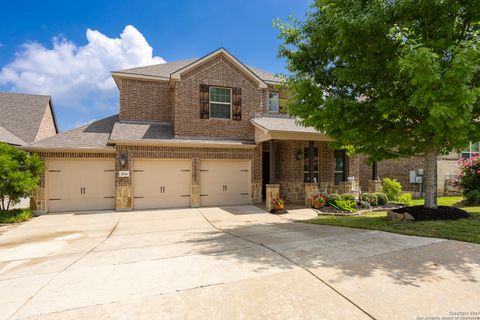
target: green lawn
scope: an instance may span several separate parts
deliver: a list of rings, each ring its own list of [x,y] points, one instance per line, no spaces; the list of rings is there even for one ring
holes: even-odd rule
[[[476,243],[480,243],[480,207],[462,207],[473,215],[473,219],[463,219],[457,220],[406,222],[391,221],[386,218],[386,211],[379,212],[375,212],[360,216],[324,216],[303,222],[307,223],[327,225],[383,231],[402,234],[430,237],[449,239]],[[462,197],[441,197],[438,202],[439,205],[451,205],[460,201]],[[415,205],[423,204],[423,200],[415,200]]]
[[[29,209],[11,209],[13,210],[4,211],[0,211],[0,223],[16,223],[23,222],[29,220],[32,216],[32,211]]]

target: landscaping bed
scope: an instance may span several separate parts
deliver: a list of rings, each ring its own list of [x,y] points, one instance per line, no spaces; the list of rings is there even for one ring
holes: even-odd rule
[[[326,215],[338,215],[342,216],[351,215],[358,215],[376,211],[382,211],[400,208],[404,205],[398,204],[389,203],[385,205],[380,205],[369,207],[365,207],[357,205],[355,208],[356,211],[352,212],[341,210],[331,206],[325,206],[319,209],[315,209],[319,216]]]
[[[27,221],[32,218],[32,211],[29,209],[10,209],[12,210],[8,210],[0,211],[0,224],[5,224],[18,223],[22,222]]]
[[[422,205],[416,205],[418,206],[413,206],[398,208],[391,211],[402,214],[408,213],[416,221],[442,220],[455,220],[465,218],[469,218],[472,216],[467,212],[459,208],[447,206],[438,206],[437,209],[426,208]]]

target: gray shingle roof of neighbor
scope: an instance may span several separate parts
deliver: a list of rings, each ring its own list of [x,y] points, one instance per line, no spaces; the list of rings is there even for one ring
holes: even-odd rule
[[[305,127],[299,124],[296,118],[281,114],[277,115],[271,114],[266,114],[260,117],[256,117],[251,120],[253,124],[267,130],[272,131],[285,131],[292,132],[315,133],[322,133],[311,127]]]
[[[29,145],[27,149],[32,148],[90,148],[94,149],[99,148],[112,148],[107,146],[107,144],[115,123],[118,119],[118,114],[117,114],[82,126],[56,135],[52,137],[44,139]]]
[[[32,143],[36,137],[44,115],[47,107],[50,107],[51,97],[43,95],[23,94],[7,92],[0,92],[0,126],[7,130],[18,138],[26,143]]]
[[[0,142],[3,142],[12,145],[19,146],[23,146],[27,144],[27,143],[19,138],[9,131],[2,127],[0,127]]]
[[[110,137],[110,142],[138,142],[161,143],[184,144],[194,144],[198,143],[214,145],[222,144],[223,145],[244,145],[255,144],[254,140],[237,140],[220,138],[204,137],[175,137],[173,134],[173,130],[171,124],[165,123],[123,122],[115,122],[112,133]]]
[[[115,73],[121,73],[133,75],[137,75],[158,77],[168,79],[171,74],[181,69],[198,60],[199,59],[190,59],[186,60],[183,60],[164,63],[128,69],[123,70],[115,71]],[[281,82],[285,80],[282,77],[255,67],[245,66],[253,72],[261,79],[268,82]]]

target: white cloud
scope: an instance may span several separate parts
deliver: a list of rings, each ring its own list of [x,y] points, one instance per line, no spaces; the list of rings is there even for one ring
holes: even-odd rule
[[[22,51],[16,53],[15,59],[0,70],[0,84],[8,86],[13,91],[52,95],[55,104],[64,107],[80,108],[84,110],[98,110],[113,109],[113,104],[117,99],[118,93],[110,72],[116,70],[166,62],[161,57],[153,56],[153,50],[145,38],[135,27],[128,24],[118,38],[110,38],[96,30],[87,29],[86,36],[88,43],[83,46],[78,46],[74,43],[62,37],[53,38],[53,48],[48,48],[36,42],[22,44]]]

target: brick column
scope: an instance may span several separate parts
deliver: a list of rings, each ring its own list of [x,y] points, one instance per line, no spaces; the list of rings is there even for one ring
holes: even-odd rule
[[[272,204],[272,200],[279,196],[280,194],[280,185],[278,184],[267,184],[266,187],[266,208],[269,213],[273,207]]]
[[[311,199],[312,201],[313,196],[319,193],[319,185],[315,183],[305,183],[305,205],[311,206],[312,204]]]
[[[368,192],[381,192],[382,184],[381,180],[369,180],[368,183]]]
[[[199,178],[200,162],[198,158],[194,158],[193,160],[192,158],[192,181],[191,188],[190,203],[191,207],[195,208],[200,207],[200,193]]]
[[[115,202],[117,211],[127,211],[133,209],[132,192],[132,160],[129,156],[128,151],[117,151],[115,159],[115,184],[116,188],[115,193]],[[120,177],[120,171],[128,171],[128,177]],[[121,162],[121,158],[126,156],[125,163],[122,167]]]

